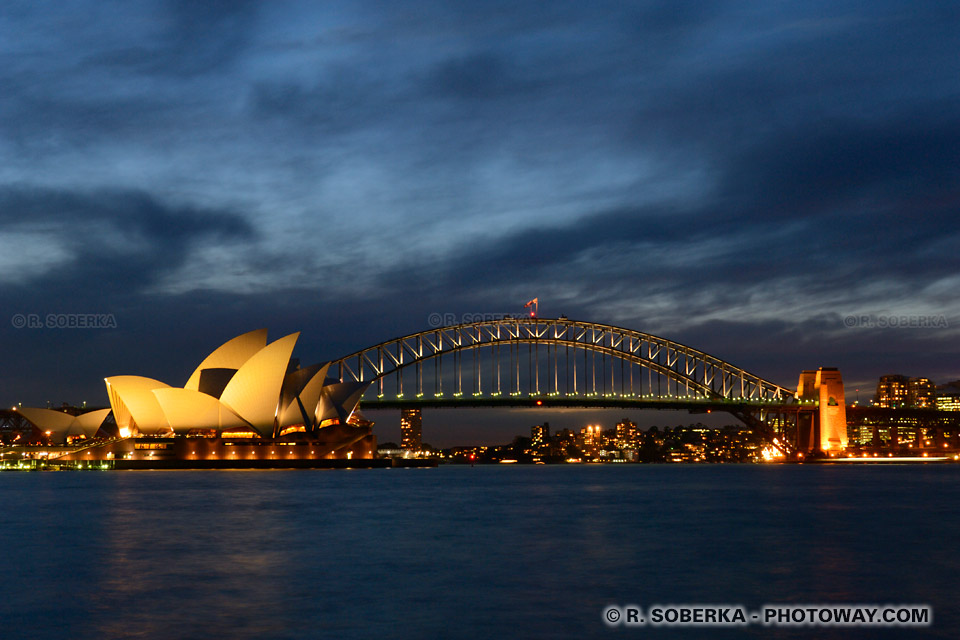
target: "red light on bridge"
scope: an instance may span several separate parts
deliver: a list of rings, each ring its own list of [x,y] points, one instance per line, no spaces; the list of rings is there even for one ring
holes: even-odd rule
[[[543,404],[541,400],[537,400],[536,403],[537,406],[541,406]]]

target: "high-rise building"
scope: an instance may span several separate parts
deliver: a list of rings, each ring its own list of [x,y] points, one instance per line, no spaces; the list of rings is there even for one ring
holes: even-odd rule
[[[589,425],[581,429],[578,440],[582,442],[585,447],[602,447],[606,445],[606,437],[603,429],[601,425],[597,424],[598,425]]]
[[[930,379],[923,377],[913,377],[908,380],[908,397],[912,406],[919,408],[934,408],[936,405],[936,388]]]
[[[544,425],[536,425],[531,428],[531,446],[534,448],[539,448],[549,441],[550,435],[548,422],[544,422]]]
[[[618,443],[621,447],[635,444],[637,439],[637,425],[625,417],[616,426],[616,438]]]
[[[579,436],[577,439],[579,445],[581,442],[583,446],[592,446],[594,443],[594,438],[595,434],[593,425],[588,425],[588,426],[581,428]]]
[[[909,378],[902,375],[885,375],[880,377],[877,387],[874,402],[877,406],[884,408],[899,408],[908,406],[909,388]]]
[[[401,449],[408,451],[420,451],[422,447],[422,417],[420,408],[407,408],[401,410]]]
[[[934,408],[936,404],[936,388],[930,379],[923,377],[909,377],[901,375],[885,375],[880,377],[874,399],[875,404],[884,408]]]

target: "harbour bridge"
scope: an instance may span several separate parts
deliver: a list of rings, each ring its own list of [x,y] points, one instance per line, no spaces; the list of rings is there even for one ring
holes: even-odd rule
[[[677,409],[699,412],[726,411],[762,435],[767,442],[789,457],[802,447],[800,434],[802,418],[819,410],[814,400],[797,400],[796,392],[697,349],[655,335],[609,325],[559,318],[507,317],[434,328],[386,341],[332,362],[330,372],[345,382],[371,384],[362,401],[366,408],[531,406],[554,407],[614,407],[645,409]]]

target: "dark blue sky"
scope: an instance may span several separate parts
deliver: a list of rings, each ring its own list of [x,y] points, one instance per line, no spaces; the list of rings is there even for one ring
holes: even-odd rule
[[[381,340],[425,328],[431,313],[513,312],[538,295],[542,314],[608,322],[677,339],[791,387],[804,367],[839,366],[850,386],[870,386],[885,372],[926,375],[939,382],[960,378],[960,8],[953,2],[458,2],[97,2],[5,3],[0,12],[0,298],[5,314],[112,313],[117,327],[103,330],[20,329],[3,320],[0,395],[7,402],[106,402],[102,377],[133,372],[181,385],[200,359],[228,337],[265,325],[274,337],[302,329],[297,355],[306,362],[333,358]],[[848,316],[936,318],[937,326],[885,329],[844,325]]]

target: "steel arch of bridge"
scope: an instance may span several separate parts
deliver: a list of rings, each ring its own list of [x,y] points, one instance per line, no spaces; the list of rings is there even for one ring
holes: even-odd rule
[[[548,361],[552,345],[554,362],[553,374],[556,378],[557,347],[564,346],[577,350],[610,356],[648,369],[704,397],[730,401],[785,404],[792,401],[794,392],[706,353],[664,338],[620,327],[566,319],[524,318],[506,318],[436,328],[389,340],[332,362],[331,371],[337,370],[341,381],[380,382],[380,395],[383,396],[383,377],[411,366],[417,367],[420,379],[422,363],[448,354],[490,347],[495,351],[496,366],[500,366],[500,348],[505,345],[546,345]],[[557,380],[546,380],[546,394],[540,391],[538,358],[536,387],[529,395],[560,395]],[[517,387],[509,393],[520,395],[518,369]],[[574,372],[574,394],[578,394]],[[492,395],[502,392],[499,387]]]

